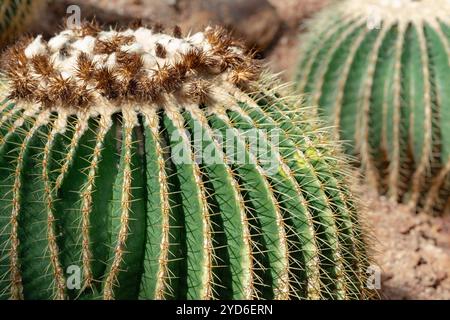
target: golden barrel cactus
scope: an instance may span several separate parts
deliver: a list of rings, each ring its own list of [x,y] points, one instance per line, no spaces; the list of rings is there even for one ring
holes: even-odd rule
[[[336,127],[337,136],[349,142],[347,152],[358,155],[369,182],[379,190],[395,200],[402,200],[411,206],[430,212],[441,212],[450,210],[450,3],[446,0],[424,0],[420,1],[404,0],[391,1],[377,0],[344,0],[326,10],[310,23],[309,32],[304,39],[297,80],[300,91],[310,94],[310,103],[319,106],[319,113]]]
[[[184,37],[178,27],[171,36],[148,28],[102,31],[91,24],[78,29],[65,30],[47,42],[38,37],[31,41],[18,43],[5,55],[8,86],[1,91],[0,136],[0,275],[0,298],[24,299],[363,299],[373,294],[366,286],[368,255],[356,201],[348,185],[348,169],[336,143],[294,96],[290,98],[270,75],[260,77],[258,65],[239,44],[218,28]]]

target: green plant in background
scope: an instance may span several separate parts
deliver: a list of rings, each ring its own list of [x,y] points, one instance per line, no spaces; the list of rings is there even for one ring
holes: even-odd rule
[[[358,155],[369,182],[379,190],[396,200],[402,200],[413,206],[429,212],[440,212],[450,210],[450,4],[447,0],[397,1],[367,0],[351,0],[341,2],[319,15],[309,26],[309,34],[305,36],[297,81],[300,91],[310,93],[310,104],[319,105],[319,113],[337,127],[336,133],[344,140],[349,141],[348,152]]]
[[[356,202],[348,186],[348,170],[335,142],[303,106],[269,75],[260,77],[255,61],[223,31],[212,28],[184,39],[178,27],[171,36],[144,28],[104,32],[90,24],[79,29],[65,30],[46,43],[39,37],[31,42],[18,44],[5,55],[8,86],[2,92],[0,139],[0,296],[5,299],[250,299],[365,299],[373,295],[366,285],[366,271],[369,264],[364,230],[360,221]],[[257,134],[258,148],[251,142],[252,132]]]
[[[44,0],[0,0],[0,51],[4,45],[13,40],[18,35],[25,30],[25,29],[32,21],[36,17],[36,13],[45,5],[46,1]]]

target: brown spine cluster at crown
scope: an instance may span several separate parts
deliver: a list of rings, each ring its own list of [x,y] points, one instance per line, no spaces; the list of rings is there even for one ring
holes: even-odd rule
[[[207,101],[211,86],[206,80],[226,72],[230,75],[228,80],[244,90],[259,77],[259,68],[252,56],[246,52],[241,44],[233,40],[228,33],[219,28],[206,30],[205,35],[213,49],[206,51],[198,48],[194,48],[181,55],[179,60],[172,65],[168,64],[157,67],[150,76],[145,68],[141,55],[121,50],[122,45],[130,44],[134,41],[134,37],[117,36],[108,41],[97,40],[94,52],[98,54],[116,54],[116,64],[112,67],[98,66],[90,55],[82,52],[78,57],[73,76],[69,78],[63,78],[51,63],[49,55],[41,54],[28,59],[23,52],[33,39],[22,40],[9,49],[3,57],[3,65],[11,85],[10,98],[40,103],[49,108],[56,106],[83,108],[89,108],[93,103],[94,97],[99,94],[112,102],[134,101],[144,103],[153,103],[161,101],[166,94],[176,94],[178,90],[179,95],[194,102],[203,103]],[[97,35],[99,30],[96,25],[86,24],[77,34],[80,38],[86,34]],[[159,43],[155,49],[157,57],[164,58],[167,54],[166,48]],[[177,26],[174,31],[175,37],[181,37],[181,31]]]

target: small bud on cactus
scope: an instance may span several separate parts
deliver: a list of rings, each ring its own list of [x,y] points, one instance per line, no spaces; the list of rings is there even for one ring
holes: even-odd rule
[[[319,113],[329,119],[342,139],[350,142],[348,151],[358,155],[369,182],[383,193],[387,193],[392,199],[406,202],[413,208],[422,209],[427,212],[446,212],[450,210],[450,5],[448,0],[424,0],[420,1],[404,0],[393,1],[371,0],[348,0],[340,2],[320,15],[310,24],[310,32],[305,38],[297,81],[300,91],[311,94],[311,103],[319,106]]]
[[[2,0],[0,3],[0,51],[4,45],[11,41],[16,37],[26,30],[30,23],[37,17],[37,13],[42,9],[47,2],[44,0]]]
[[[366,286],[366,270],[369,265],[364,231],[359,220],[357,205],[348,186],[348,170],[336,144],[299,103],[298,97],[283,95],[283,90],[270,75],[259,77],[260,68],[241,46],[220,29],[212,29],[184,38],[178,28],[174,37],[144,28],[121,31],[102,31],[87,25],[80,29],[66,30],[47,42],[38,37],[30,42],[20,42],[5,55],[8,86],[3,92],[0,120],[0,275],[0,297],[6,299],[289,299],[355,299],[372,297]],[[257,130],[258,145],[256,149],[247,136]],[[269,156],[260,152],[261,146],[267,146]]]

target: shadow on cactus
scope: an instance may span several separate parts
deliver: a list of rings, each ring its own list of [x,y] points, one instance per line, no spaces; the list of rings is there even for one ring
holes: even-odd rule
[[[46,2],[45,0],[0,0],[0,45],[4,45],[13,40],[17,36],[24,32],[29,25],[35,20],[40,10],[45,6]]]
[[[4,58],[9,85],[3,91],[0,127],[1,202],[0,207],[0,297],[6,299],[363,299],[373,295],[366,285],[366,271],[369,264],[364,231],[359,220],[357,204],[348,187],[348,170],[336,144],[302,105],[299,98],[283,94],[287,90],[268,74],[260,76],[260,67],[240,45],[221,30],[212,28],[184,38],[179,28],[175,28],[173,36],[161,33],[160,28],[101,32],[95,25],[87,24],[80,29],[66,30],[47,42],[41,38],[19,43],[10,49]]]
[[[369,182],[383,193],[387,193],[392,199],[407,202],[410,206],[429,212],[449,212],[450,206],[450,6],[448,1],[442,0],[402,1],[360,0],[343,1],[319,15],[309,26],[310,30],[305,39],[297,80],[300,91],[311,94],[311,102],[315,105],[320,105],[319,113],[337,127],[340,138],[349,142],[348,152],[358,155]]]

